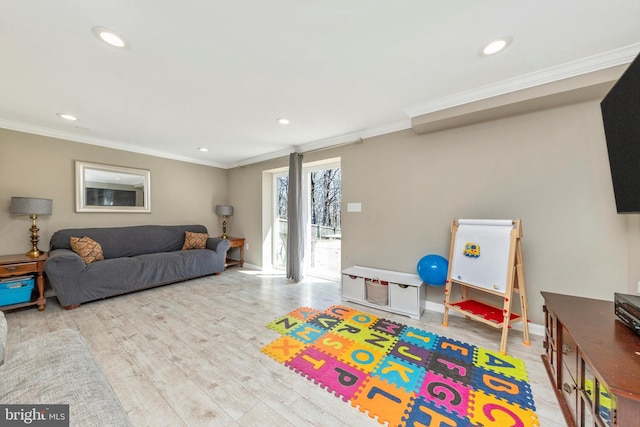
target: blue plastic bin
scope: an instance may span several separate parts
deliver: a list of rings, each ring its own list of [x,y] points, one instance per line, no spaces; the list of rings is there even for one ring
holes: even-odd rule
[[[21,303],[30,301],[34,284],[34,276],[23,276],[21,277],[15,277],[4,279],[0,279],[0,306],[3,306]]]

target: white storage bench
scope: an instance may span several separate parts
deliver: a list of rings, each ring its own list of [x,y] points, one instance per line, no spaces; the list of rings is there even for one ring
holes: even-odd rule
[[[342,299],[375,308],[407,316],[414,319],[420,319],[424,305],[426,288],[421,278],[417,275],[359,266],[353,266],[342,270]],[[388,301],[386,305],[375,304],[367,300],[367,288],[365,280],[375,278],[387,283]]]

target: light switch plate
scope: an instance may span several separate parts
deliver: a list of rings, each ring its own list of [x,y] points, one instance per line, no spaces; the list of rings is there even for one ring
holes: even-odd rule
[[[347,206],[347,212],[361,212],[362,207],[361,204],[362,203],[348,203]]]

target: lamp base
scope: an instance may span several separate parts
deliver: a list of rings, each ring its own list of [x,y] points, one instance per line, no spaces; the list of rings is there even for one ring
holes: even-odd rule
[[[226,233],[227,225],[226,220],[227,216],[225,214],[223,217],[223,235],[220,237],[227,240],[228,236]]]
[[[26,256],[33,258],[37,258],[44,254],[36,248],[33,248],[33,249],[26,253]]]
[[[32,245],[32,249],[25,255],[32,258],[37,258],[43,254],[37,247],[39,240],[38,232],[39,230],[36,225],[37,215],[33,214],[29,216],[32,221],[32,225],[30,229],[31,235],[30,240]]]

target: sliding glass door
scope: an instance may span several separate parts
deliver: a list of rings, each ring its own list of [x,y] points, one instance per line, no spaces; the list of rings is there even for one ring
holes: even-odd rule
[[[329,163],[325,162],[303,166],[303,191],[305,203],[307,210],[305,256],[305,275],[337,280],[340,276],[341,244],[341,173],[339,161],[333,161]],[[288,175],[284,172],[279,174],[274,174],[274,199],[273,204],[275,208],[273,230],[273,261],[275,269],[286,269],[287,213]]]

